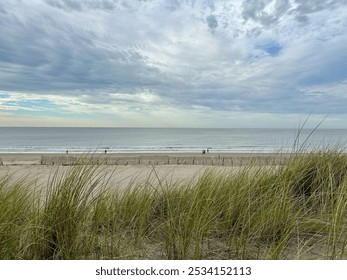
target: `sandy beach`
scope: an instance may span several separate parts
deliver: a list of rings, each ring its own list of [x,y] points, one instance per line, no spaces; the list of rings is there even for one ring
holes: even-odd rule
[[[197,180],[202,174],[208,170],[213,170],[217,172],[233,172],[238,169],[251,158],[276,158],[276,154],[198,154],[191,154],[93,154],[92,158],[100,162],[100,172],[105,172],[105,174],[113,174],[109,184],[115,187],[125,187],[134,183],[150,182],[152,184],[177,182],[191,180]],[[36,186],[41,187],[48,183],[54,172],[58,169],[63,172],[67,171],[72,167],[68,164],[62,164],[61,159],[65,160],[69,157],[77,158],[81,158],[82,155],[74,154],[24,154],[14,154],[0,154],[0,158],[2,163],[0,167],[0,177],[4,175],[11,174],[13,179],[17,179],[26,178],[30,180],[34,180]],[[239,164],[223,166],[215,162],[224,157],[233,158]],[[42,158],[50,159],[49,164],[42,163]],[[122,163],[126,162],[128,164],[111,164],[118,161]],[[136,158],[141,159],[140,164],[136,161],[132,161]],[[104,159],[110,160],[104,165],[102,164]],[[193,159],[195,159],[195,164],[191,164]],[[212,159],[215,159],[214,166]],[[160,164],[164,160],[165,164]],[[181,165],[176,163],[181,161]],[[114,160],[111,163],[110,159]]]
[[[239,166],[246,165],[250,160],[261,161],[262,164],[272,164],[274,160],[284,160],[290,156],[290,154],[268,153],[208,153],[204,154],[194,153],[110,153],[106,154],[102,153],[82,154],[75,154],[57,153],[53,154],[39,153],[0,153],[0,164],[7,165],[46,165],[69,164],[81,158],[93,158],[95,163],[111,165],[168,165],[178,164],[191,165],[210,165]]]

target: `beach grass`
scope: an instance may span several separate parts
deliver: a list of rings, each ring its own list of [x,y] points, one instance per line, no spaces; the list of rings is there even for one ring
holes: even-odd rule
[[[29,179],[14,180],[9,176],[0,177],[0,258],[5,259],[347,259],[347,155],[337,150],[327,150],[307,153],[293,153],[286,164],[277,166],[259,165],[247,165],[234,172],[217,172],[212,168],[196,180],[188,180],[181,182],[160,181],[154,166],[152,173],[157,180],[148,179],[140,183],[130,183],[126,189],[109,184],[109,178],[117,175],[100,172],[102,166],[81,164],[73,166],[65,173],[58,168],[54,169],[47,185],[40,193]]]

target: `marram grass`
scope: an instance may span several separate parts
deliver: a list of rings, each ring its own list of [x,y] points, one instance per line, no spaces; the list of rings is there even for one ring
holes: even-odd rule
[[[227,173],[218,173],[211,169],[196,181],[190,181],[175,183],[146,181],[139,185],[131,184],[124,190],[108,184],[108,178],[100,170],[101,166],[75,165],[66,173],[55,171],[42,193],[37,193],[29,180],[24,179],[15,182],[8,176],[0,178],[0,258],[5,259],[347,259],[347,155],[336,150],[303,154],[294,154],[284,166],[246,166],[237,172]]]

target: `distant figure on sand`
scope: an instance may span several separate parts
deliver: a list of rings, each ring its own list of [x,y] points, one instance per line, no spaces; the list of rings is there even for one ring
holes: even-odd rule
[[[202,153],[203,154],[207,153],[206,152],[203,148]]]
[[[68,154],[68,150],[66,150],[66,154]]]
[[[104,151],[106,155],[107,151],[107,150]]]

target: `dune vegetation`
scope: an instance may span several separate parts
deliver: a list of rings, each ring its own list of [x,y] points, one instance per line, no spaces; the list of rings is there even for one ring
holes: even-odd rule
[[[99,170],[104,167],[89,165],[75,165],[65,174],[58,169],[52,170],[52,176],[43,190],[39,191],[33,186],[34,182],[29,179],[13,180],[10,175],[0,178],[0,258],[5,259],[347,259],[347,155],[338,151],[303,153],[294,153],[286,164],[281,166],[246,166],[233,173],[218,173],[211,169],[197,180],[173,183],[145,181],[141,184],[131,184],[125,189],[110,185],[108,177]]]

